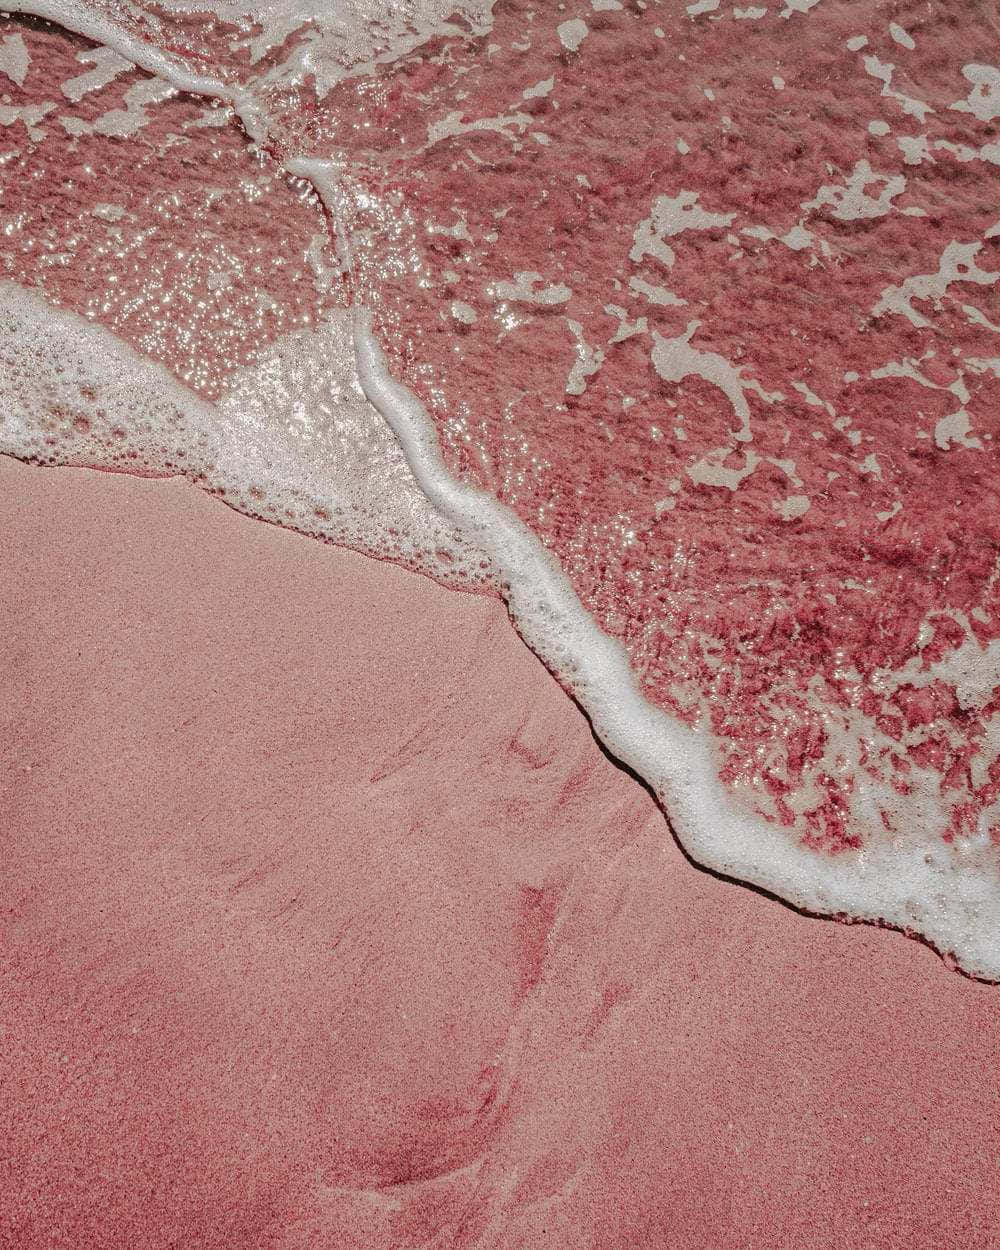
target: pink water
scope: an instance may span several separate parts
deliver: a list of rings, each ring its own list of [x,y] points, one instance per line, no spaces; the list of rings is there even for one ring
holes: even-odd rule
[[[27,50],[26,72],[4,79],[4,106],[43,105],[40,117],[9,119],[6,151],[4,275],[101,324],[209,400],[276,342],[360,301],[372,308],[390,366],[428,405],[450,470],[506,502],[559,558],[587,610],[624,645],[647,699],[685,722],[714,731],[720,776],[748,807],[823,857],[917,842],[933,858],[943,843],[975,854],[978,873],[993,875],[1000,836],[997,664],[1000,530],[996,469],[1000,244],[995,19],[985,7],[821,3],[730,5],[496,6],[488,34],[463,23],[339,82],[319,56],[288,71],[308,23],[254,61],[259,24],[146,12],[123,24],[188,68],[252,87],[267,117],[267,140],[254,147],[220,101],[171,91],[128,64],[86,92],[68,85],[91,65],[88,41],[35,19],[11,17],[6,28]],[[92,462],[123,432],[58,409],[41,414],[53,460]],[[281,171],[294,156],[336,163],[340,238],[311,184]],[[185,467],[182,445],[152,465],[125,451],[117,462],[154,472]]]
[[[319,107],[307,130],[317,152],[342,143],[350,151],[357,286],[375,306],[395,367],[427,402],[452,469],[498,494],[556,551],[583,601],[606,630],[624,641],[648,698],[684,718],[708,718],[723,745],[722,775],[808,843],[835,851],[903,830],[894,796],[908,793],[915,768],[933,773],[943,806],[927,837],[1000,836],[993,672],[981,699],[965,699],[941,666],[962,645],[984,646],[999,636],[996,327],[1000,318],[996,124],[1000,102],[978,116],[949,107],[967,95],[961,67],[986,55],[998,32],[985,10],[825,4],[812,13],[737,21],[726,9],[695,21],[660,5],[584,14],[590,32],[576,53],[563,50],[557,31],[568,10],[501,7],[487,53],[471,42],[403,64]],[[954,246],[962,258],[937,295],[879,313],[884,293],[921,274],[935,275]],[[927,105],[925,120],[907,114],[863,65],[869,55],[896,63],[892,86]],[[545,306],[503,294],[517,273],[536,273],[535,289],[562,287]],[[883,830],[858,815],[854,799],[859,783],[874,783]],[[662,194],[669,229],[637,236]],[[656,368],[660,339],[686,351],[674,368]],[[453,114],[462,133],[427,143],[435,123]],[[911,31],[916,48],[907,52],[889,36],[889,17]],[[928,157],[909,163],[900,145],[918,135]],[[615,343],[616,331],[643,320],[643,330]],[[883,137],[867,133],[871,118],[891,128]],[[860,53],[846,46],[860,32],[870,40]],[[991,156],[955,156],[993,143]]]

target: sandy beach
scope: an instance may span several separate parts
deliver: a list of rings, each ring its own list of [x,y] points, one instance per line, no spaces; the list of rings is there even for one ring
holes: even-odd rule
[[[1000,875],[1000,74],[996,7],[963,0],[565,0],[20,0],[0,18],[0,1087],[0,1250],[1000,1250],[1000,983]]]
[[[618,1250],[622,1248],[984,1250],[998,1244],[1000,1023],[995,990],[951,972],[933,952],[897,933],[816,920],[690,866],[648,793],[602,754],[580,713],[515,635],[500,604],[242,517],[187,484],[68,469],[33,469],[0,460],[0,623],[8,654],[3,687],[3,842],[0,1244],[21,1250],[60,1246],[399,1250],[419,1246]]]

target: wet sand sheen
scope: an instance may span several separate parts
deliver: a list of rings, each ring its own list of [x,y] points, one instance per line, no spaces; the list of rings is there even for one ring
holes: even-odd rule
[[[950,973],[933,954],[898,934],[813,921],[687,865],[648,795],[602,756],[580,715],[514,634],[497,602],[450,593],[403,571],[246,520],[189,486],[73,470],[34,470],[0,459],[1,626],[5,639],[2,921],[3,1010],[0,1245],[258,1247],[705,1247],[993,1247],[998,1219],[1000,1022],[995,991]]]

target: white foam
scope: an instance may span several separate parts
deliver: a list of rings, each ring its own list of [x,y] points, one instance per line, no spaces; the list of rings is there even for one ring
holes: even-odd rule
[[[651,361],[656,371],[665,381],[678,382],[691,375],[700,377],[719,388],[731,403],[735,415],[740,419],[741,427],[733,435],[740,442],[751,441],[750,410],[744,393],[748,384],[741,376],[741,370],[718,353],[692,347],[690,341],[701,322],[696,320],[689,322],[685,332],[668,340],[654,331]]]
[[[64,81],[60,89],[62,94],[73,103],[78,103],[85,95],[100,90],[118,77],[134,68],[131,62],[105,47],[99,47],[92,49],[86,49],[77,54],[77,61],[92,68]]]
[[[356,374],[350,312],[332,315],[316,329],[293,332],[273,344],[255,364],[235,371],[218,403],[208,403],[183,386],[163,367],[141,356],[104,329],[72,313],[55,309],[33,293],[8,282],[0,282],[0,451],[43,465],[82,463],[132,471],[181,474],[220,495],[243,512],[382,557],[399,559],[453,586],[491,585],[489,562],[457,528],[437,514],[415,482],[396,439],[364,397]]]
[[[557,32],[560,42],[567,51],[577,52],[589,33],[589,28],[584,20],[577,18],[564,21],[558,25]]]
[[[858,160],[847,178],[845,185],[823,185],[813,200],[800,204],[805,211],[819,210],[829,205],[832,217],[841,221],[865,220],[885,216],[892,211],[892,200],[906,190],[906,177],[900,174],[892,175],[875,173],[867,160]],[[877,196],[870,196],[867,192],[868,186],[882,184],[881,189]]]
[[[56,106],[50,102],[43,102],[39,104],[19,106],[0,105],[0,126],[6,127],[11,126],[20,121],[25,125],[32,140],[37,142],[44,137],[45,131],[39,127],[39,122],[53,111]]]
[[[23,86],[30,64],[30,58],[22,36],[15,33],[0,40],[0,73],[5,75],[18,86]]]
[[[168,0],[146,7],[121,0],[110,0],[98,10],[84,0],[18,0],[8,11],[33,14],[72,29],[124,55],[150,72],[159,74],[164,63],[172,66],[171,82],[182,89],[200,91],[199,86],[183,87],[177,76],[192,84],[207,80],[188,71],[181,59],[163,54],[150,40],[163,31],[171,14],[215,14],[229,23],[252,24],[253,34],[244,46],[242,34],[230,50],[248,48],[255,65],[269,52],[282,46],[291,34],[299,34],[284,60],[266,70],[267,81],[300,81],[310,75],[321,98],[344,78],[370,73],[376,65],[393,61],[438,35],[486,35],[492,27],[493,0],[337,0],[238,0]],[[137,27],[147,30],[146,41],[126,32]],[[210,93],[229,99],[230,89]]]
[[[687,231],[709,230],[729,226],[736,217],[736,213],[718,214],[706,211],[698,202],[698,192],[682,191],[676,197],[660,195],[654,198],[650,217],[641,221],[635,229],[630,257],[633,262],[640,262],[647,253],[660,260],[668,267],[672,267],[676,258],[673,249],[664,241]]]
[[[892,39],[898,44],[908,50],[914,50],[916,45],[914,40],[904,28],[895,22],[890,22],[888,28]]]
[[[487,35],[492,28],[492,11],[495,0],[336,0],[236,0],[163,0],[162,11],[182,13],[216,13],[228,21],[243,18],[254,22],[255,32],[248,45],[255,64],[269,52],[280,47],[290,35],[298,33],[300,40],[283,63],[269,73],[269,77],[301,79],[306,73],[312,76],[320,99],[342,79],[372,72],[376,65],[396,60],[436,36]]]
[[[971,85],[966,98],[951,105],[952,110],[969,112],[980,121],[989,123],[1000,116],[1000,68],[986,64],[968,64],[963,67],[962,74]]]
[[[263,140],[268,132],[265,117],[246,88],[229,85],[220,78],[192,72],[180,58],[166,53],[117,24],[108,12],[94,10],[82,0],[19,0],[8,7],[8,11],[35,16],[62,26],[98,43],[151,74],[162,78],[177,90],[222,100],[233,107],[249,138],[256,142]]]
[[[921,124],[925,124],[927,114],[935,111],[932,107],[921,101],[908,97],[891,86],[895,66],[891,63],[883,63],[875,55],[866,55],[863,59],[864,68],[870,75],[883,83],[881,95],[897,101],[905,114],[915,116]]]
[[[933,300],[937,308],[953,282],[969,282],[990,287],[1000,278],[1000,272],[981,270],[975,260],[984,245],[980,242],[964,243],[953,239],[942,251],[937,273],[912,275],[904,279],[901,284],[885,288],[871,311],[877,317],[892,313],[905,317],[916,327],[930,327],[933,323],[913,307],[913,301]]]
[[[572,292],[569,287],[561,283],[547,284],[541,273],[533,271],[523,271],[515,273],[513,281],[502,280],[487,287],[487,293],[495,299],[513,302],[552,306],[564,303],[571,298]]]

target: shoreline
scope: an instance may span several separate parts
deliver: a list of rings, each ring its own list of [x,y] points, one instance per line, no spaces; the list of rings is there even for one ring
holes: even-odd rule
[[[19,1247],[48,1245],[57,1232],[79,1244],[163,1245],[399,1247],[433,1234],[479,1246],[791,1248],[835,1236],[839,1244],[986,1250],[998,1221],[995,990],[949,972],[932,951],[893,931],[820,922],[694,868],[681,856],[649,794],[601,754],[582,715],[523,644],[495,599],[451,594],[423,577],[247,519],[186,483],[67,468],[43,472],[0,457],[6,577],[0,607],[13,676],[4,701],[10,792],[2,961],[10,970],[4,1081],[11,1196],[0,1230]]]

